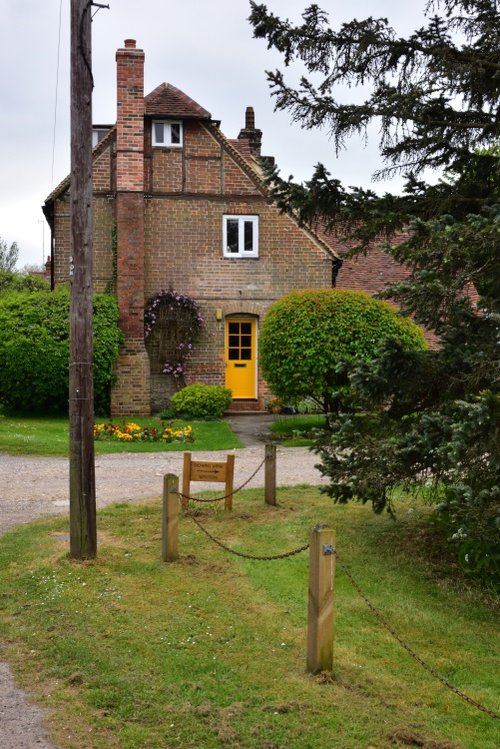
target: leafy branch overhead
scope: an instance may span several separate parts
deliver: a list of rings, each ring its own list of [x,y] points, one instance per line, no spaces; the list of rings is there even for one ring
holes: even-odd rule
[[[316,5],[309,6],[303,13],[303,23],[297,26],[268,12],[265,5],[251,2],[252,11],[250,17],[255,37],[264,39],[282,54],[286,66],[299,60],[316,81],[303,77],[297,89],[292,88],[280,70],[267,73],[277,109],[289,111],[293,119],[306,128],[323,127],[333,139],[337,149],[345,147],[350,136],[356,133],[366,134],[368,126],[376,117],[381,131],[380,152],[387,164],[380,177],[396,168],[417,174],[427,167],[447,167],[461,165],[470,151],[486,146],[497,133],[498,123],[497,101],[500,83],[500,64],[498,53],[499,16],[496,10],[496,3],[489,0],[475,2],[443,1],[444,16],[430,15],[428,21],[407,38],[400,37],[385,18],[370,18],[343,23],[337,31],[329,26],[328,15]],[[356,104],[341,102],[339,88],[361,86],[372,86],[364,102]],[[429,3],[427,11],[433,10],[434,4]]]

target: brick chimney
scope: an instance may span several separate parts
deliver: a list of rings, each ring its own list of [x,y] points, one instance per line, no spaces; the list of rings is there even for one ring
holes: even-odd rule
[[[238,139],[246,139],[249,144],[250,150],[253,156],[260,157],[261,153],[262,131],[259,129],[255,128],[255,116],[253,107],[246,107],[245,118],[245,128],[241,130],[238,136]]]
[[[136,47],[136,40],[126,39],[124,49],[118,49],[116,54],[117,68],[117,161],[116,165],[117,185],[117,190],[134,191],[144,191],[144,161],[143,157],[144,143],[144,52]]]
[[[136,47],[136,40],[126,39],[122,49],[118,49],[116,54],[117,72],[116,190],[117,270],[116,286],[119,309],[119,323],[125,339],[118,362],[116,382],[112,390],[111,407],[112,415],[150,415],[150,366],[144,343],[145,261],[144,212],[144,52]]]

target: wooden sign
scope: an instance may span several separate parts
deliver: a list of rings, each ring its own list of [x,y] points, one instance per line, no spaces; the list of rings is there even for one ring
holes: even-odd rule
[[[225,487],[225,508],[228,512],[232,510],[234,471],[234,454],[227,455],[227,462],[192,461],[191,457],[191,453],[184,453],[182,491],[182,506],[184,510],[188,508],[188,501],[190,490],[190,482],[193,481],[224,483]]]
[[[226,482],[227,464],[224,462],[213,462],[191,461],[191,481],[222,482]]]

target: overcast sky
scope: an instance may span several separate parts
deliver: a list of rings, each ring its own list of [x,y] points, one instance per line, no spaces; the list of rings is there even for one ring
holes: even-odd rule
[[[110,124],[116,121],[115,54],[126,38],[134,38],[145,53],[145,93],[149,92],[162,82],[169,82],[185,92],[221,121],[221,130],[229,137],[235,137],[244,125],[245,106],[254,106],[257,126],[263,131],[263,154],[275,156],[284,176],[294,175],[297,180],[307,179],[318,161],[325,163],[333,174],[347,184],[369,186],[371,175],[379,166],[376,132],[367,147],[355,138],[339,159],[325,133],[303,130],[290,124],[288,113],[275,113],[264,71],[282,66],[278,54],[268,50],[264,41],[253,39],[249,22],[249,0],[109,0],[110,9],[97,11],[92,25],[93,69],[95,84],[93,103],[93,123]],[[20,248],[19,269],[27,264],[39,264],[50,253],[48,228],[40,208],[48,194],[69,172],[70,109],[69,80],[70,37],[70,0],[2,0],[0,59],[1,102],[0,123],[0,237],[10,243],[16,240]],[[398,32],[405,35],[419,24],[415,17],[423,2],[412,3],[399,0],[352,0],[348,3],[337,0],[315,0],[329,15],[332,24],[355,17],[387,16]],[[268,0],[267,7],[277,14],[298,21],[308,0]],[[384,182],[383,189],[398,188],[393,184]]]

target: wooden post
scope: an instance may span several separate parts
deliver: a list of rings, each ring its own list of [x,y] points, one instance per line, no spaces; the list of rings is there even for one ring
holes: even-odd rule
[[[235,455],[232,453],[227,455],[226,469],[225,488],[225,512],[231,512],[233,507],[233,497],[234,475],[234,469]]]
[[[71,0],[71,254],[69,271],[71,284],[70,307],[69,410],[70,446],[70,556],[75,559],[87,559],[96,557],[97,545],[96,518],[95,468],[93,430],[94,414],[93,410],[92,281],[92,92],[93,84],[91,68],[91,6],[87,0]]]
[[[191,473],[191,452],[185,452],[183,456],[183,470],[182,491],[182,495],[181,502],[183,511],[186,511],[188,508],[188,499],[190,491]]]
[[[162,539],[162,560],[169,562],[178,559],[178,530],[179,514],[178,477],[173,474],[167,474],[164,476],[163,491]]]
[[[335,535],[332,529],[322,526],[318,526],[312,531],[310,545],[310,564],[308,610],[307,665],[307,670],[312,673],[317,673],[321,671],[331,671],[333,666],[333,593],[335,566]]]
[[[265,444],[265,503],[269,505],[276,506],[276,445],[271,443]]]

